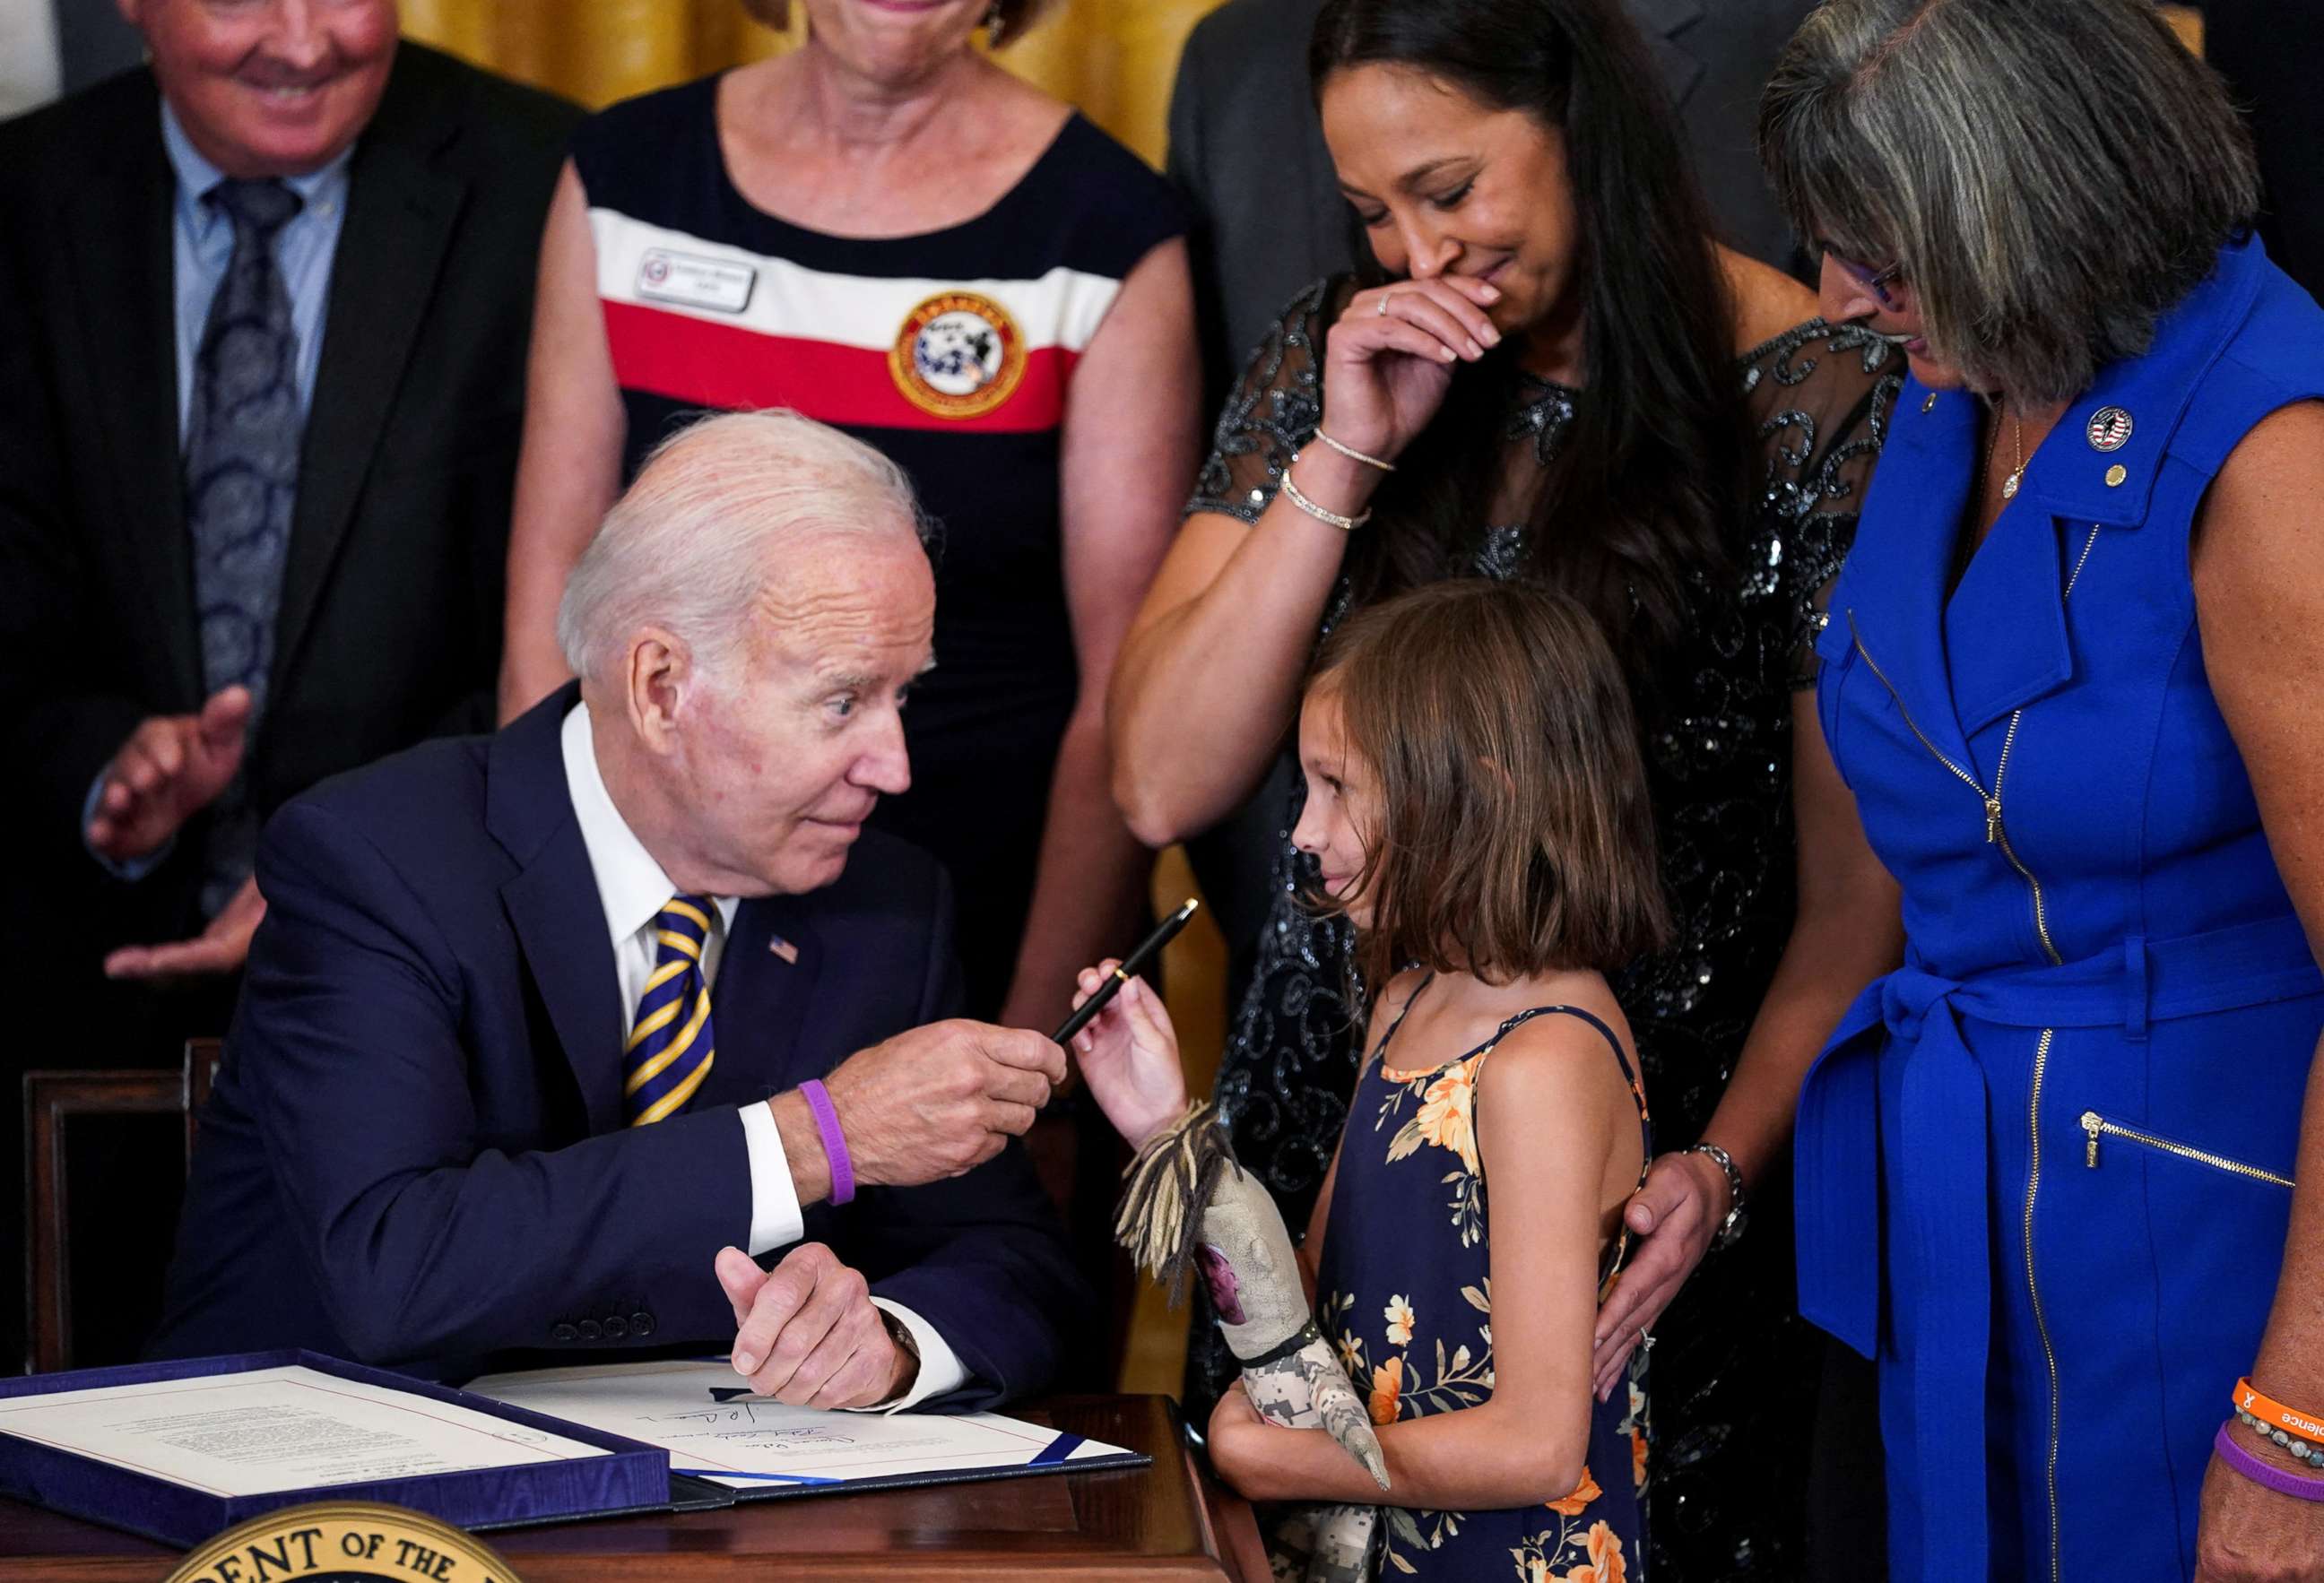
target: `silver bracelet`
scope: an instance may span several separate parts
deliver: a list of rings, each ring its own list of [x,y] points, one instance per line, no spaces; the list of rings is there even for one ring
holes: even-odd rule
[[[1287,466],[1281,482],[1281,490],[1297,509],[1345,532],[1351,532],[1370,520],[1372,512],[1368,509],[1357,516],[1351,517],[1329,511],[1305,497],[1293,481]],[[1296,454],[1293,459],[1295,465],[1297,458]]]
[[[1368,455],[1341,442],[1318,428],[1314,434],[1314,438],[1323,443],[1326,446],[1352,460],[1384,473],[1393,473],[1397,470],[1394,464]]]
[[[1728,1151],[1714,1142],[1703,1140],[1692,1146],[1688,1152],[1705,1155],[1724,1174],[1730,1191],[1730,1208],[1714,1233],[1711,1246],[1713,1249],[1725,1248],[1739,1237],[1747,1220],[1745,1189],[1740,1172]]]

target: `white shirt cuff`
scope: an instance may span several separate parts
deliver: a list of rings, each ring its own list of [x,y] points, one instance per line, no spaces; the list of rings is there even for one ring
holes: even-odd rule
[[[954,1352],[934,1328],[909,1307],[877,1295],[872,1299],[875,1306],[894,1317],[903,1325],[919,1351],[918,1374],[904,1394],[897,1400],[857,1411],[893,1413],[908,1409],[926,1400],[957,1390],[966,1380],[965,1370]]]
[[[739,1111],[746,1144],[752,1185],[752,1219],[746,1251],[754,1257],[800,1240],[804,1230],[803,1215],[778,1126],[769,1107],[763,1101],[743,1105]]]

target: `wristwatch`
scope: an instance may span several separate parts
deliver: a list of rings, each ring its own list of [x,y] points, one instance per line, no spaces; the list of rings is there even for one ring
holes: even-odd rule
[[[916,1370],[921,1358],[918,1346],[908,1327],[890,1311],[881,1308],[878,1310],[885,1329],[896,1348],[912,1360]]]
[[[1728,1151],[1714,1142],[1706,1140],[1696,1143],[1688,1152],[1705,1155],[1724,1174],[1730,1192],[1730,1208],[1714,1233],[1710,1246],[1713,1250],[1728,1247],[1739,1237],[1748,1220],[1745,1186],[1739,1171]]]
[[[898,1391],[872,1404],[875,1409],[889,1408],[909,1393],[918,1377],[921,1358],[918,1347],[908,1328],[898,1316],[884,1307],[877,1309],[885,1330],[899,1353],[910,1361]]]

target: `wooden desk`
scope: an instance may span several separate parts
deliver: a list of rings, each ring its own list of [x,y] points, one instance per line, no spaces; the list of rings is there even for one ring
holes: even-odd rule
[[[1065,1397],[1010,1410],[1013,1415],[1146,1452],[1156,1459],[1147,1469],[1028,1477],[838,1497],[804,1497],[754,1503],[714,1512],[638,1516],[484,1534],[525,1583],[650,1583],[750,1578],[757,1583],[814,1579],[988,1577],[1267,1583],[1268,1571],[1248,1505],[1200,1474],[1179,1441],[1165,1397]],[[0,1574],[14,1583],[156,1583],[178,1562],[179,1551],[109,1529],[0,1499]]]

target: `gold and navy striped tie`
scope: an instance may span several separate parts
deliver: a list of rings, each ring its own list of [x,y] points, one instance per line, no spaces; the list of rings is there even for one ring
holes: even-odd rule
[[[641,996],[625,1052],[625,1110],[630,1126],[650,1125],[678,1112],[688,1103],[715,1061],[710,999],[702,961],[709,933],[712,904],[706,898],[679,894],[657,915],[658,959]]]

